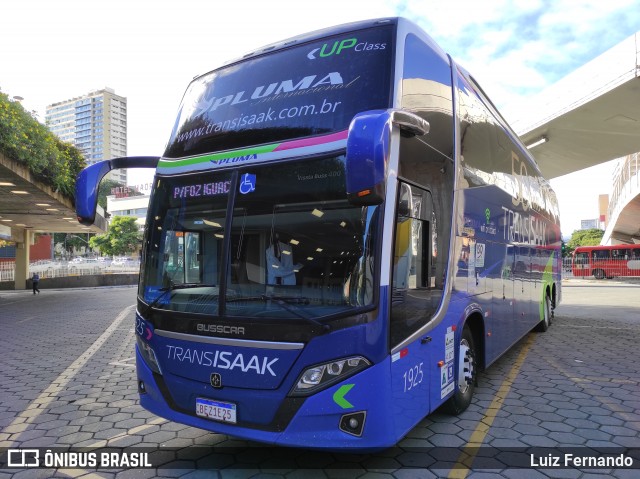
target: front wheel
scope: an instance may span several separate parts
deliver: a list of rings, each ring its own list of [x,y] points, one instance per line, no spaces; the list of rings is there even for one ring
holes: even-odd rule
[[[446,411],[451,414],[457,415],[466,410],[471,403],[474,394],[477,376],[477,365],[475,351],[475,344],[472,332],[468,325],[465,324],[460,341],[457,353],[458,369],[457,382],[454,394],[444,405]]]

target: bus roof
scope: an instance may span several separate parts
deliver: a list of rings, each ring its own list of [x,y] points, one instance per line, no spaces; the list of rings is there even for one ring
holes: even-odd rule
[[[326,37],[383,25],[395,25],[406,29],[415,33],[421,33],[424,40],[444,58],[448,57],[446,53],[424,30],[412,21],[403,17],[386,17],[380,18],[357,21],[315,30],[259,47],[245,54],[240,57],[231,59],[217,66],[213,69],[193,77],[194,80],[211,72],[219,69],[224,68],[239,62],[293,46],[310,42]]]
[[[627,249],[640,249],[640,244],[620,244],[616,245],[607,245],[585,246],[579,246],[575,248],[574,253],[580,252],[584,252],[602,250]]]
[[[396,25],[399,21],[406,20],[399,17],[390,17],[388,18],[382,18],[358,21],[325,28],[305,33],[269,44],[263,46],[253,50],[237,58],[231,59],[215,67],[214,69],[194,76],[194,80],[215,70],[229,66],[239,62],[290,47],[319,39],[327,36],[338,35],[343,33],[382,25],[386,24],[391,25]]]

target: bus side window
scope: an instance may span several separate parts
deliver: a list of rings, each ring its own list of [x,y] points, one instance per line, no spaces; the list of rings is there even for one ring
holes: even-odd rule
[[[432,251],[432,239],[430,219],[432,218],[432,202],[430,192],[401,183],[397,209],[392,288],[391,322],[390,327],[392,347],[400,342],[428,322],[435,311],[441,298],[441,291],[434,289],[431,275]]]
[[[592,252],[592,259],[595,261],[599,261],[608,260],[609,258],[609,251],[607,250],[597,250]]]
[[[614,249],[616,250],[612,250],[612,259],[617,260],[628,260],[629,258],[629,250],[627,249]]]
[[[400,141],[400,154],[398,176],[416,185],[420,185],[429,190],[432,214],[421,218],[429,223],[431,238],[430,276],[435,283],[435,287],[444,290],[445,276],[448,266],[450,233],[452,228],[453,192],[455,187],[454,148],[454,125],[451,68],[447,58],[436,52],[415,35],[409,33],[406,38],[402,90],[401,106],[428,121],[430,125],[430,133],[419,137],[402,137]]]

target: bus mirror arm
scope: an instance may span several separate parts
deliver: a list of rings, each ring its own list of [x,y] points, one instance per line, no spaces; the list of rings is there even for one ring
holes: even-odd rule
[[[111,165],[111,169],[132,168],[156,168],[158,164],[160,157],[154,156],[133,156],[131,157],[123,157],[115,158],[107,160]]]
[[[393,124],[398,126],[402,132],[411,136],[422,136],[428,134],[431,126],[428,121],[411,112],[403,110],[391,110],[391,120]]]
[[[78,221],[82,224],[90,226],[94,223],[98,199],[98,193],[99,185],[103,177],[113,169],[128,168],[156,168],[160,157],[140,156],[138,157],[123,157],[102,161],[89,166],[82,170],[78,176],[76,182],[76,213]]]

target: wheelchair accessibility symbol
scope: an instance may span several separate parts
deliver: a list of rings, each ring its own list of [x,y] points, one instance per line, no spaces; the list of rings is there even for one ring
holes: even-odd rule
[[[255,190],[256,180],[256,175],[247,173],[242,176],[240,181],[239,190],[241,194],[247,194],[252,192]]]

